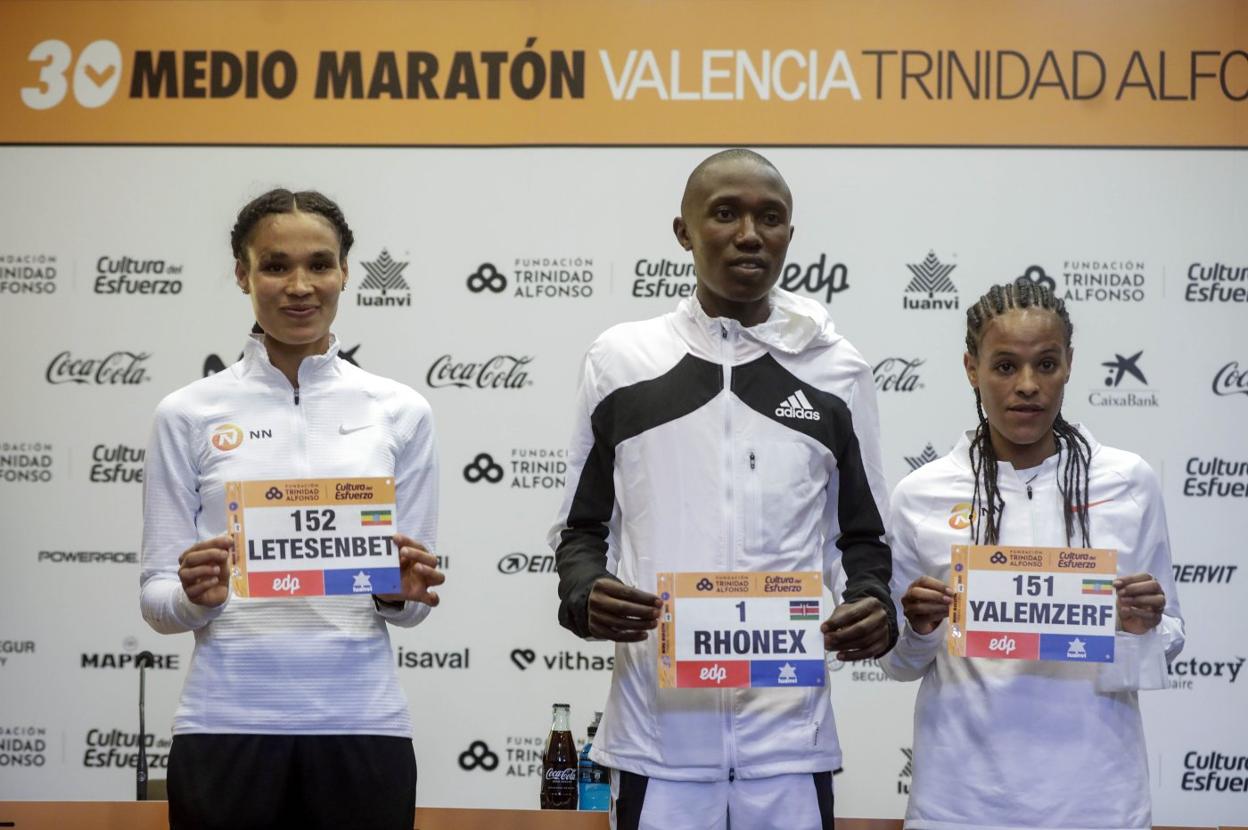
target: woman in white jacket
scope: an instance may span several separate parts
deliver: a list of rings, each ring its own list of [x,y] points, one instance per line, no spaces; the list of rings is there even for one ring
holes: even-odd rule
[[[244,206],[232,233],[236,282],[251,299],[257,327],[238,363],[167,395],[157,409],[145,470],[141,608],[147,622],[160,633],[194,632],[195,648],[174,720],[168,773],[171,828],[367,827],[411,830],[414,819],[416,773],[410,712],[394,667],[387,625],[415,626],[439,600],[430,588],[444,581],[432,554],[437,520],[437,468],[431,412],[425,399],[405,385],[367,373],[339,357],[337,340],[330,330],[347,277],[351,232],[337,204],[318,193],[274,190]],[[396,534],[403,583],[398,594],[247,598],[230,595],[232,541],[227,532],[225,485],[228,481],[393,476],[396,494],[395,527],[412,536]]]
[[[1066,422],[1059,412],[1071,368],[1073,327],[1064,304],[1046,287],[1021,278],[1012,284],[994,287],[967,311],[965,371],[976,398],[979,422],[948,455],[913,472],[896,487],[892,502],[893,587],[908,622],[895,649],[880,660],[886,672],[897,680],[921,679],[914,719],[913,779],[905,827],[925,829],[1104,828],[1142,830],[1151,826],[1148,766],[1136,690],[1163,686],[1167,663],[1182,647],[1185,632],[1173,584],[1164,508],[1157,476],[1138,455],[1099,444],[1085,428]],[[954,594],[947,585],[953,544],[982,544],[1018,546],[1078,546],[1117,549],[1119,577],[1114,581],[1119,619],[1113,664],[951,657],[945,646],[948,610]]]

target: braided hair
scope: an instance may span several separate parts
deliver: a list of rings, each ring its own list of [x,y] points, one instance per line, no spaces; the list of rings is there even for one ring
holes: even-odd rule
[[[967,310],[966,349],[976,359],[988,322],[1010,310],[1035,308],[1053,311],[1063,325],[1065,346],[1071,348],[1073,326],[1064,302],[1047,286],[1023,276],[1006,285],[995,285]],[[975,482],[972,502],[971,531],[974,543],[999,544],[1000,517],[1006,507],[997,484],[998,462],[978,388],[975,389],[976,405],[979,422],[970,446],[970,458]],[[1077,520],[1084,548],[1091,545],[1087,510],[1091,448],[1082,434],[1062,417],[1060,410],[1052,426],[1057,447],[1065,453],[1065,463],[1059,475],[1059,487],[1063,500],[1067,545],[1071,544]]]
[[[231,245],[235,260],[246,262],[246,249],[253,231],[260,220],[269,215],[297,212],[314,213],[324,217],[334,229],[340,245],[340,261],[345,263],[349,251],[354,241],[353,235],[339,206],[332,200],[317,191],[305,191],[293,192],[281,187],[258,196],[241,209],[231,233]]]

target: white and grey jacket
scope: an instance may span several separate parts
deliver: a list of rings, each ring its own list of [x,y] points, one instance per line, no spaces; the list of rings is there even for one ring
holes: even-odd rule
[[[880,660],[885,672],[897,680],[921,679],[914,712],[913,778],[905,824],[906,828],[1001,830],[1031,827],[1141,829],[1151,827],[1148,762],[1136,690],[1164,687],[1167,663],[1184,645],[1184,626],[1174,585],[1164,506],[1156,474],[1138,455],[1102,445],[1081,428],[1092,449],[1087,506],[1092,547],[1116,549],[1119,575],[1147,572],[1159,580],[1167,599],[1161,623],[1146,635],[1116,634],[1114,662],[1097,664],[951,657],[946,649],[947,620],[929,635],[917,635],[907,624],[895,649]],[[894,489],[889,539],[894,553],[894,593],[899,597],[921,574],[948,581],[952,545],[970,543],[970,514],[974,480],[969,458],[970,434],[964,434],[950,454],[911,473]],[[1023,472],[998,461],[998,486],[1005,505],[1000,520],[1000,543],[1012,546],[1066,546],[1065,507],[1057,480],[1066,456],[1060,453]]]
[[[438,474],[431,410],[423,397],[405,385],[366,372],[340,358],[335,337],[325,353],[302,360],[297,391],[271,361],[257,335],[248,341],[241,361],[169,394],[157,408],[144,474],[141,610],[148,623],[162,634],[194,631],[196,644],[173,725],[173,733],[364,734],[412,736],[411,716],[394,665],[386,622],[411,627],[427,616],[429,606],[409,602],[401,609],[375,605],[369,595],[271,599],[230,596],[224,605],[211,609],[190,603],[177,575],[179,555],[194,543],[226,533],[225,483],[230,481],[305,478],[394,476],[396,489],[395,529],[436,549]],[[233,425],[242,443],[212,441],[221,427]]]
[[[777,289],[768,321],[747,329],[732,319],[708,317],[694,296],[683,300],[675,311],[650,320],[614,326],[598,338],[586,355],[569,458],[570,477],[561,513],[550,534],[559,574],[560,623],[580,636],[588,637],[587,600],[593,582],[605,575],[653,593],[659,571],[821,571],[830,589],[840,565],[847,576],[846,600],[876,596],[892,611],[888,588],[891,555],[883,539],[886,503],[878,439],[878,420],[871,369],[850,343],[835,332],[823,306]],[[656,641],[653,635],[644,642],[617,644],[613,683],[592,754],[606,766],[670,780],[706,781],[830,770],[840,767],[841,757],[827,688],[730,690],[658,690]]]

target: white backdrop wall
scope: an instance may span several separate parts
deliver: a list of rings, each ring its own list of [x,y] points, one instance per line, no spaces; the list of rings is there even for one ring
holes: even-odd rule
[[[599,331],[616,322],[661,314],[677,300],[635,295],[690,290],[692,269],[670,230],[686,174],[708,149],[384,149],[6,148],[0,151],[0,328],[5,398],[0,424],[0,498],[6,567],[0,580],[0,799],[124,799],[132,796],[138,650],[154,651],[163,666],[148,673],[148,721],[155,778],[168,757],[169,726],[192,646],[192,636],[158,636],[138,612],[141,466],[153,409],[164,394],[201,376],[211,359],[236,360],[251,322],[249,302],[233,285],[228,233],[240,204],[273,185],[320,189],[339,200],[356,235],[351,280],[334,329],[361,367],[408,383],[430,399],[438,423],[443,508],[438,549],[448,578],[441,605],[422,626],[390,634],[415,718],[420,805],[536,807],[540,750],[553,700],[571,702],[577,740],[608,689],[611,647],[579,641],[556,624],[556,578],[543,537],[558,504],[574,389],[583,352]],[[1069,302],[1075,325],[1075,361],[1064,410],[1106,442],[1140,452],[1162,476],[1189,643],[1171,669],[1171,689],[1142,694],[1157,823],[1243,822],[1248,728],[1244,718],[1243,538],[1248,534],[1248,381],[1243,191],[1248,170],[1241,152],[1127,150],[904,150],[775,149],[766,151],[793,186],[796,234],[788,259],[810,275],[803,292],[827,302],[837,325],[878,369],[883,449],[890,485],[974,424],[974,406],[961,366],[965,308],[989,285],[1039,267]],[[886,681],[876,666],[832,664],[830,685],[847,760],[835,786],[840,814],[896,818],[905,810],[914,685]],[[911,270],[930,254],[953,268],[955,309],[904,309]],[[431,369],[445,362],[515,366],[515,388],[450,387]],[[362,305],[382,295],[364,283],[385,252],[401,269],[400,305]],[[100,293],[123,270],[129,282],[166,279],[170,294]],[[545,296],[533,273],[575,273],[578,296]],[[487,262],[507,278],[504,291],[470,291],[467,279]],[[484,453],[504,470],[502,482],[468,481],[464,470]],[[66,376],[64,366],[105,359],[126,372]],[[501,760],[491,772],[464,753],[478,740]],[[1191,279],[1221,266],[1230,269],[1218,283]],[[1195,302],[1192,292],[1212,286],[1218,299]]]

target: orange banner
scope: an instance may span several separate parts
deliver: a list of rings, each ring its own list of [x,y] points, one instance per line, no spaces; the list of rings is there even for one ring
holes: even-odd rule
[[[651,145],[684,144],[819,145],[1244,147],[1248,138],[1248,7],[1233,0],[1109,2],[1001,0],[809,2],[805,0],[582,3],[565,0],[430,2],[80,2],[0,2],[0,143],[307,145]]]

